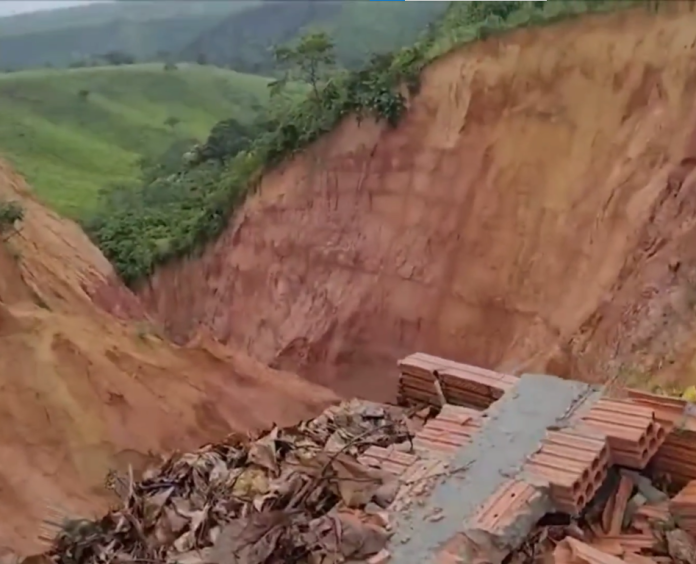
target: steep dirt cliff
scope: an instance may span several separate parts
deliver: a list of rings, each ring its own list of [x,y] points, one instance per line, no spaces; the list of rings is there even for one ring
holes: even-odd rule
[[[226,233],[200,257],[163,268],[141,293],[172,335],[183,342],[203,326],[222,341],[239,345],[256,358],[326,384],[343,393],[383,398],[393,395],[396,357],[419,350],[479,365],[514,371],[537,370],[594,380],[618,373],[638,378],[646,369],[687,366],[692,356],[696,294],[695,178],[690,174],[696,161],[696,15],[677,2],[657,16],[644,10],[590,17],[543,28],[520,31],[456,51],[432,64],[423,75],[423,88],[396,130],[350,119],[304,154],[269,174]]]
[[[19,232],[0,244],[0,474],[0,503],[4,516],[0,521],[0,557],[5,547],[24,552],[34,549],[41,519],[51,514],[48,505],[82,516],[105,505],[103,484],[108,469],[141,468],[149,460],[149,451],[192,447],[235,430],[243,431],[281,421],[291,422],[315,414],[335,398],[331,393],[289,374],[278,373],[241,354],[231,352],[205,338],[186,348],[177,348],[158,338],[142,313],[137,298],[123,287],[107,281],[114,278],[112,268],[76,225],[59,218],[32,199],[22,181],[0,162],[0,196],[22,200],[27,216]],[[120,312],[123,317],[142,317],[140,323],[125,324],[95,307],[93,299]]]

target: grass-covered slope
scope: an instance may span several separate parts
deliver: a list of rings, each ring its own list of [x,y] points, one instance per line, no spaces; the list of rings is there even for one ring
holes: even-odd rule
[[[267,97],[266,79],[210,67],[181,65],[178,70],[165,71],[160,64],[65,70],[28,71],[0,75],[0,150],[29,181],[42,199],[61,212],[76,217],[91,209],[101,188],[108,184],[133,181],[138,175],[137,162],[140,156],[155,154],[164,150],[176,139],[205,138],[214,124],[223,118],[236,117],[243,121],[250,119]]]

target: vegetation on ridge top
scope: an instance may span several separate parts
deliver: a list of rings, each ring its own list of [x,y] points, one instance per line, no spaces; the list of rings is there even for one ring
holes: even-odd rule
[[[223,158],[209,159],[199,157],[170,160],[165,174],[132,190],[117,189],[106,196],[103,210],[85,223],[86,230],[112,262],[125,282],[131,285],[150,275],[157,266],[171,259],[194,252],[219,235],[226,225],[230,215],[257,183],[263,171],[305,148],[350,114],[369,116],[395,126],[405,111],[407,102],[401,87],[406,84],[411,94],[417,91],[421,69],[435,58],[462,44],[520,27],[544,24],[591,11],[606,11],[616,9],[618,3],[601,0],[579,1],[468,3],[452,3],[441,22],[433,27],[414,45],[391,54],[374,56],[364,69],[352,72],[338,71],[322,76],[317,89],[311,88],[305,98],[296,103],[289,103],[286,97],[278,94],[268,114],[246,128],[234,119],[223,122],[203,146],[204,151],[212,151],[227,135],[238,141],[229,144],[232,149]],[[297,45],[292,45],[295,57],[283,57],[299,63]],[[646,3],[639,1],[622,3],[623,7]],[[310,50],[310,57],[322,54]]]

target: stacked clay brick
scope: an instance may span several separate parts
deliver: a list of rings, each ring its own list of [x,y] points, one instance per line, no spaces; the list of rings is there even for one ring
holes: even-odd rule
[[[685,401],[627,390],[628,398],[620,399],[603,397],[573,418],[571,428],[548,432],[538,452],[530,457],[525,469],[551,484],[552,498],[560,510],[577,513],[594,495],[604,479],[609,466],[613,464],[641,470],[653,459],[658,469],[668,472],[683,482],[696,478],[696,417],[683,415],[688,411]],[[479,428],[485,415],[476,416],[476,411],[459,406],[484,410],[517,384],[517,377],[459,363],[422,353],[416,353],[400,361],[399,401],[405,403],[424,403],[444,408],[439,416],[430,422],[413,438],[416,451],[428,451],[448,455],[465,445]]]
[[[426,423],[415,435],[412,440],[413,454],[397,453],[393,448],[387,449],[375,446],[370,447],[362,456],[360,460],[365,464],[382,468],[395,474],[400,475],[404,467],[414,462],[418,455],[423,455],[439,457],[448,457],[452,455],[459,449],[468,445],[471,441],[473,436],[481,427],[482,412],[469,408],[450,405],[445,405],[437,416]]]
[[[473,528],[484,531],[494,535],[510,526],[520,514],[526,512],[528,507],[543,496],[538,489],[524,481],[516,479],[510,479],[502,484],[487,500],[478,510],[471,524]]]
[[[589,427],[606,435],[611,451],[612,463],[635,469],[644,469],[656,453],[666,437],[666,431],[656,419],[654,410],[649,407],[637,404],[629,399],[616,399],[602,398],[593,405],[590,411],[582,415],[582,422]]]
[[[416,433],[413,442],[416,452],[426,451],[448,455],[469,444],[473,436],[481,427],[482,412],[471,408],[449,405],[445,405],[437,416],[426,423],[422,429]]]
[[[555,431],[548,431],[538,451],[529,457],[525,466],[526,471],[549,483],[551,497],[558,510],[577,515],[593,497],[606,477],[610,462],[609,450],[605,436],[585,427],[581,426]]]
[[[513,376],[451,361],[422,353],[415,353],[398,362],[401,374],[399,384],[399,400],[404,403],[421,402],[436,406],[441,406],[446,403],[461,406],[469,406],[484,410],[515,385],[518,379]]]
[[[664,397],[633,390],[623,390],[623,398],[600,397],[600,389],[588,393],[558,424],[564,427],[549,427],[537,450],[527,458],[520,473],[503,483],[485,502],[463,530],[458,531],[438,554],[437,562],[458,562],[462,554],[473,554],[482,547],[487,551],[492,546],[488,541],[504,534],[518,523],[523,523],[549,503],[547,492],[556,510],[577,516],[595,496],[606,479],[609,468],[613,465],[640,470],[651,464],[687,486],[669,503],[669,511],[679,519],[682,527],[696,536],[696,406],[679,399]],[[360,460],[398,475],[402,484],[392,509],[408,505],[420,490],[418,485],[426,478],[447,475],[448,462],[455,453],[470,444],[479,430],[487,424],[485,410],[519,382],[516,377],[458,363],[418,352],[398,362],[401,373],[399,390],[400,402],[412,404],[428,404],[441,408],[438,416],[426,422],[413,438],[412,449],[407,453],[372,446]],[[623,477],[616,496],[622,495],[624,509],[633,489],[633,482]],[[624,512],[619,511],[619,528]]]
[[[684,400],[642,392],[635,390],[627,390],[628,396],[633,402],[654,409],[656,419],[667,432],[667,436],[651,462],[653,469],[660,473],[668,474],[674,482],[683,485],[692,480],[696,480],[696,416],[693,412],[694,407]]]

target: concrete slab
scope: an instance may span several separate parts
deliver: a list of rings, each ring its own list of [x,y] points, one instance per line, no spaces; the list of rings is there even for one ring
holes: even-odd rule
[[[524,374],[517,385],[487,410],[488,415],[480,431],[474,435],[470,444],[457,452],[450,464],[449,471],[435,480],[430,489],[431,495],[414,501],[409,509],[396,516],[395,534],[390,543],[391,562],[402,564],[435,562],[436,553],[456,534],[465,530],[468,522],[476,512],[504,481],[517,475],[527,456],[536,450],[549,426],[562,426],[567,418],[593,393],[594,388],[582,383],[544,375]],[[509,534],[516,537],[527,533],[514,527]],[[543,513],[547,507],[541,503],[534,511]],[[531,528],[534,514],[527,521]]]

